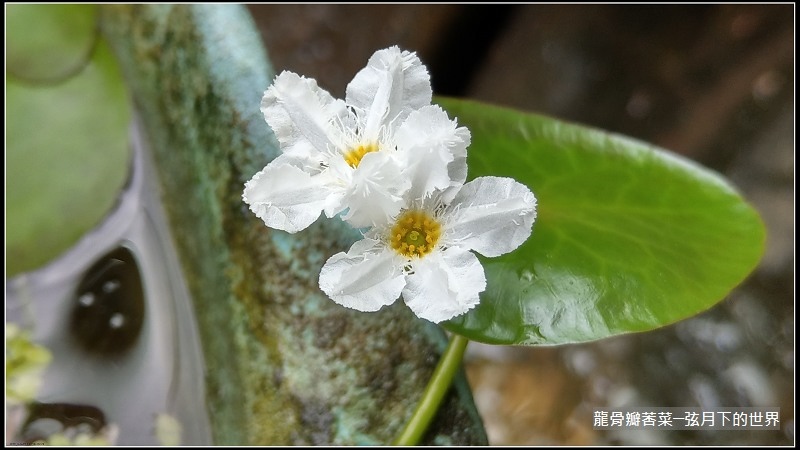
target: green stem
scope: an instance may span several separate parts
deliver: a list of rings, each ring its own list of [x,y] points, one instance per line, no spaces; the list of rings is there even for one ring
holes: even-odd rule
[[[449,343],[437,366],[417,408],[409,421],[392,444],[399,446],[412,446],[418,443],[438,410],[441,402],[447,392],[456,373],[459,368],[466,347],[469,341],[462,336],[454,334]]]

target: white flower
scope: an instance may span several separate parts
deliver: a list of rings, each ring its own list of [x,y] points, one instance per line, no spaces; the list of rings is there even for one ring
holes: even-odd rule
[[[321,269],[319,284],[321,289],[338,304],[361,311],[376,311],[385,305],[391,304],[402,294],[405,302],[417,316],[436,323],[447,320],[467,312],[479,303],[479,293],[485,289],[486,281],[482,266],[471,249],[489,258],[513,251],[529,237],[536,214],[536,198],[527,187],[510,178],[480,177],[459,188],[452,188],[427,198],[411,200],[391,223],[370,229],[363,239],[353,244],[347,253],[342,252],[332,256]]]
[[[392,47],[375,53],[347,87],[345,101],[335,99],[313,80],[285,71],[279,75],[265,93],[260,106],[266,120],[278,138],[283,153],[246,183],[243,198],[253,212],[270,227],[294,233],[308,227],[324,211],[328,218],[347,210],[343,218],[356,227],[364,227],[387,221],[401,209],[404,197],[411,188],[416,196],[430,195],[433,190],[461,184],[466,178],[466,151],[470,138],[468,130],[455,124],[440,107],[429,104],[432,96],[428,72],[415,54]]]

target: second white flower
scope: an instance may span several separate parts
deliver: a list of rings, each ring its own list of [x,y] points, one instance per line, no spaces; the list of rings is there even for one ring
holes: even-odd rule
[[[321,289],[338,304],[361,311],[375,311],[394,302],[402,294],[405,302],[417,316],[436,323],[451,319],[468,311],[479,303],[479,294],[487,287],[483,269],[473,250],[485,256],[493,257],[513,251],[529,237],[536,214],[536,198],[527,187],[510,178],[480,177],[459,188],[453,188],[426,198],[411,198],[389,224],[373,228],[346,252],[333,255],[321,269],[319,284]]]

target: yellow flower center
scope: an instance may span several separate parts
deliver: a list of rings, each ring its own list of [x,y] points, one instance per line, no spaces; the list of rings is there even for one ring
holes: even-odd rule
[[[431,252],[434,248],[441,234],[441,225],[425,211],[410,210],[404,212],[399,216],[391,230],[390,241],[391,247],[400,254],[406,257],[421,257]]]
[[[344,154],[343,156],[348,165],[354,168],[358,167],[359,164],[362,158],[368,153],[374,152],[379,150],[377,143],[370,143],[366,144],[362,144],[352,149]]]

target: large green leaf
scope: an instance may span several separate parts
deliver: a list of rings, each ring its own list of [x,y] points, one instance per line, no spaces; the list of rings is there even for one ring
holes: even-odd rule
[[[720,301],[752,271],[763,253],[765,229],[757,213],[740,196],[733,187],[720,176],[678,156],[631,139],[543,117],[471,102],[442,99],[441,103],[459,123],[470,128],[473,140],[468,155],[470,178],[487,175],[510,176],[530,187],[538,199],[538,215],[531,238],[516,251],[498,258],[482,258],[487,277],[487,287],[476,309],[445,324],[445,328],[476,341],[498,344],[556,344],[589,341],[623,333],[650,330],[695,315]]]
[[[9,5],[8,29],[8,51],[14,56],[7,61],[7,70],[15,75],[6,77],[7,140],[6,161],[6,251],[8,276],[40,267],[66,250],[107,215],[116,201],[127,177],[129,162],[127,131],[130,115],[126,91],[115,59],[105,42],[95,45],[86,39],[93,34],[94,8],[87,5]],[[63,77],[75,72],[74,67],[82,69],[73,76]],[[92,48],[89,61],[82,60]],[[53,56],[63,51],[64,58]],[[63,80],[54,85],[52,79]],[[48,46],[48,52],[38,50]]]

